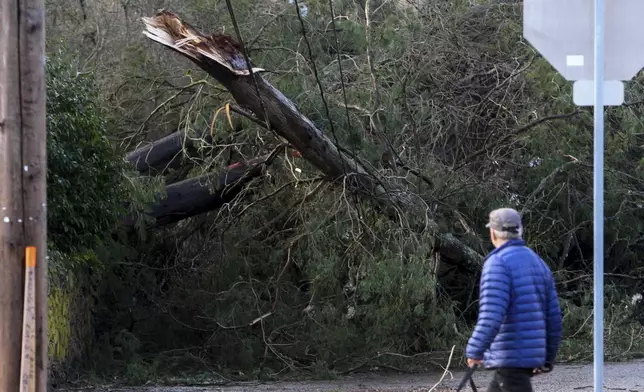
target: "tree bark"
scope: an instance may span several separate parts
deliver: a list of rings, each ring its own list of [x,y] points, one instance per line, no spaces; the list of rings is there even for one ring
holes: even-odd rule
[[[379,209],[395,220],[404,221],[427,216],[427,207],[407,191],[399,189],[376,172],[365,167],[335,144],[306,117],[296,107],[289,99],[257,73],[263,70],[257,68],[249,69],[239,45],[232,37],[217,34],[205,36],[170,12],[162,10],[153,17],[144,17],[145,36],[186,56],[229,90],[238,104],[254,113],[258,120],[267,122],[267,126],[290,143],[306,159],[318,168],[332,181],[342,177],[351,190],[374,201]],[[444,255],[453,259],[480,264],[483,257],[450,234],[441,233],[438,224],[427,218],[412,224],[418,231],[429,230],[434,232],[436,249]]]
[[[246,162],[233,164],[219,174],[210,174],[177,182],[166,187],[166,195],[156,203],[151,205],[144,214],[155,219],[155,223],[150,227],[161,227],[197,215],[217,209],[230,202],[239,194],[250,181],[263,175],[265,166],[270,162],[268,156],[263,156]],[[135,216],[127,216],[123,223],[126,228],[133,228],[138,220]]]

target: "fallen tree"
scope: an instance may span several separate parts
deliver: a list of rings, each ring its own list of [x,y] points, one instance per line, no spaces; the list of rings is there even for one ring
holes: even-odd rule
[[[203,35],[172,12],[161,10],[153,17],[142,18],[145,27],[144,34],[149,38],[186,56],[225,87],[241,107],[249,110],[270,129],[290,143],[306,159],[320,170],[332,181],[343,179],[352,191],[375,202],[376,206],[391,218],[401,222],[420,217],[426,218],[413,224],[417,231],[429,230],[433,232],[435,240],[435,249],[448,258],[478,265],[482,263],[482,256],[449,233],[441,232],[437,223],[429,218],[426,205],[415,196],[404,190],[399,189],[376,171],[367,168],[345,150],[335,144],[305,116],[300,112],[293,103],[259,74],[263,69],[248,66],[241,46],[232,37],[220,34]]]
[[[161,227],[197,215],[217,209],[232,201],[238,196],[248,183],[264,174],[264,169],[274,158],[276,154],[274,153],[243,162],[239,162],[229,166],[222,172],[218,174],[213,173],[189,179],[168,185],[165,189],[166,195],[156,203],[149,206],[149,210],[144,213],[149,217],[155,218],[155,222],[150,227]],[[137,216],[131,215],[124,219],[123,224],[126,228],[133,228],[137,221]]]

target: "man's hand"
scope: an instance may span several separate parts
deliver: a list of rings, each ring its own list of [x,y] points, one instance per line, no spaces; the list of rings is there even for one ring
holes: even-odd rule
[[[483,364],[483,360],[477,359],[468,358],[467,360],[467,364],[470,369],[476,365],[480,366]]]
[[[553,366],[552,365],[548,363],[543,366],[542,367],[533,369],[533,374],[536,375],[544,373],[548,373],[551,371],[552,371]]]

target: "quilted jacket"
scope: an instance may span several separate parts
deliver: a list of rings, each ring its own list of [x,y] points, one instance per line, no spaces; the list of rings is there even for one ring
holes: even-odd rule
[[[511,240],[491,252],[485,260],[480,281],[479,313],[477,324],[467,345],[466,354],[468,358],[483,359],[486,368],[512,367],[517,368],[534,368],[554,363],[562,336],[562,316],[554,281],[552,274],[546,263],[521,240]]]

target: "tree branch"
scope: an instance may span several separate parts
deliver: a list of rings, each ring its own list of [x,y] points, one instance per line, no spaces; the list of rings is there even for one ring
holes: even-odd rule
[[[488,152],[490,148],[493,148],[501,145],[512,138],[520,135],[545,122],[570,118],[580,113],[579,108],[569,113],[546,116],[538,119],[526,125],[520,127],[512,132],[509,132],[497,140],[489,146],[488,145],[471,154],[464,159],[462,164],[456,167],[454,170],[458,170],[469,164],[475,158]]]

